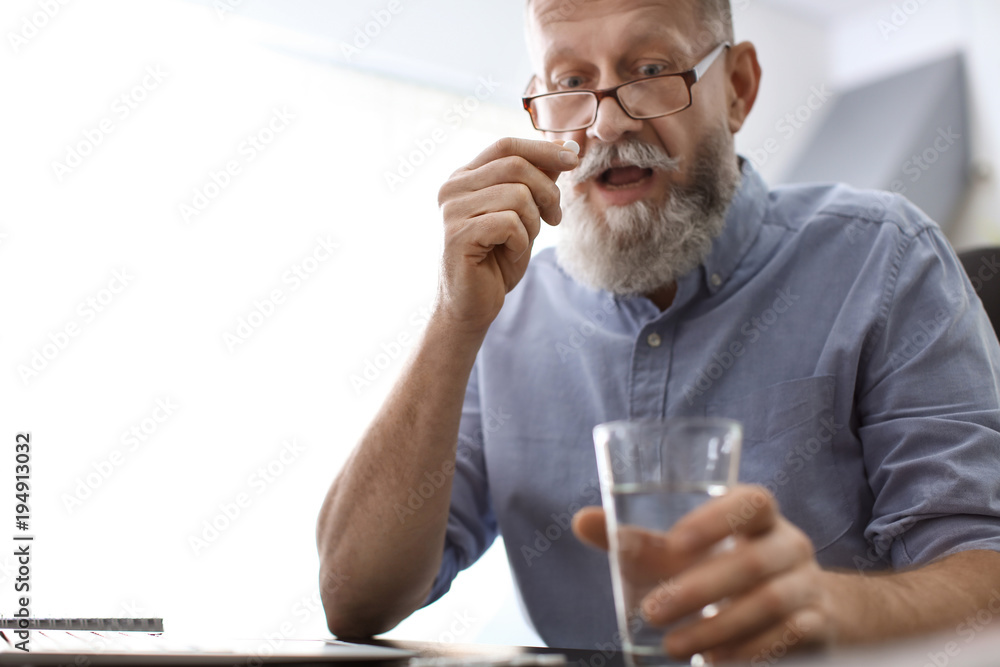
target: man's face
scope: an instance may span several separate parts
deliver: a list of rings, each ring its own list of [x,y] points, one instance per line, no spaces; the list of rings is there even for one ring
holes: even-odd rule
[[[648,76],[690,69],[717,45],[705,30],[696,7],[697,0],[532,0],[529,22],[529,39],[538,74],[545,91],[606,88]],[[727,53],[723,53],[693,90],[693,106],[670,116],[641,121],[628,118],[614,99],[602,100],[595,125],[577,132],[545,133],[548,140],[577,140],[583,156],[594,143],[613,144],[624,138],[634,138],[658,147],[681,162],[679,171],[645,170],[616,170],[574,185],[574,194],[585,195],[596,212],[642,200],[663,204],[674,183],[690,183],[689,167],[701,143],[712,133],[726,127],[725,62]]]
[[[585,130],[545,134],[549,140],[576,140],[581,146],[581,165],[560,178],[565,211],[557,254],[561,266],[581,283],[620,294],[651,294],[669,285],[702,262],[724,226],[726,212],[740,179],[727,110],[725,51],[693,88],[692,105],[678,114],[640,121],[628,117],[614,99],[602,99],[595,124]],[[641,78],[691,69],[719,44],[703,25],[694,0],[533,0],[529,20],[529,39],[542,90],[603,89]]]

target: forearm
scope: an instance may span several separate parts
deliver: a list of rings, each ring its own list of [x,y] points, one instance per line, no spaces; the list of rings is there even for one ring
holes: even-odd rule
[[[425,601],[441,563],[449,510],[453,475],[445,473],[443,482],[414,513],[406,511],[409,493],[426,481],[425,474],[453,472],[461,413],[470,374],[486,332],[502,308],[506,295],[518,284],[529,266],[531,245],[543,219],[555,225],[561,219],[560,194],[554,178],[578,165],[577,155],[555,143],[508,138],[498,141],[449,178],[437,195],[444,221],[444,243],[435,312],[409,365],[329,492],[320,514],[317,535],[323,581],[336,581],[335,590],[321,590],[330,628],[335,634],[359,636],[386,631]]]
[[[444,481],[416,512],[397,513],[399,507],[407,508],[409,491],[420,486],[427,472],[452,470],[465,389],[483,336],[458,333],[439,319],[432,319],[403,374],[329,491],[319,517],[317,535],[323,579],[337,582],[336,591],[322,591],[329,626],[335,634],[361,636],[382,632],[397,624],[425,600],[440,565],[450,502],[452,474],[444,475]]]
[[[917,569],[881,575],[867,576],[850,573],[824,572],[836,627],[836,642],[843,644],[863,643],[922,634],[954,628],[966,618],[985,608],[1000,589],[1000,553],[989,551],[969,551],[959,553]]]

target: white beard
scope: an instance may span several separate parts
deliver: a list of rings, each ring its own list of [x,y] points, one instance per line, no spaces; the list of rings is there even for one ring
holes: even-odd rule
[[[696,154],[689,175],[692,186],[673,185],[663,206],[656,207],[644,200],[621,206],[610,206],[603,216],[595,212],[586,195],[578,196],[572,191],[574,171],[559,182],[566,203],[556,250],[558,264],[573,278],[586,286],[622,295],[647,295],[672,284],[680,277],[697,267],[709,253],[713,242],[723,231],[727,211],[741,179],[733,149],[732,136],[726,132],[709,137]],[[620,155],[630,164],[637,141],[632,140],[624,145],[597,145],[577,169],[585,173],[599,173],[611,166],[610,160]],[[670,158],[654,147],[642,145],[640,152],[646,154],[651,149],[660,153],[660,159],[669,162]]]

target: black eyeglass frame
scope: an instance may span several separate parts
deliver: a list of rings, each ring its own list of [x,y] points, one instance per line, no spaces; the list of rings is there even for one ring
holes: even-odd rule
[[[614,99],[625,114],[635,120],[647,120],[671,115],[685,110],[693,104],[692,88],[705,74],[722,52],[733,45],[728,42],[722,42],[691,69],[683,72],[662,74],[633,80],[609,88],[597,90],[587,89],[577,89],[545,93],[522,97],[523,106],[531,118],[533,127],[537,130],[557,133],[578,131],[591,127],[597,120],[597,111],[602,100],[609,97]],[[680,77],[686,84],[688,95],[688,103],[681,108],[661,114],[639,116],[633,115],[619,97],[619,90],[637,84],[668,77]],[[578,95],[582,93],[593,95],[596,99],[595,111],[592,120],[586,125],[566,129],[554,130],[538,127],[531,105],[533,101],[540,98],[564,95]],[[526,90],[531,88],[538,77],[533,77]]]

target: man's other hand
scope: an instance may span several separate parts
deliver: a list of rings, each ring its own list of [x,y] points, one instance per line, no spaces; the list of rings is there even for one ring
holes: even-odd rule
[[[763,487],[742,485],[688,513],[667,533],[655,533],[629,528],[629,564],[636,578],[660,582],[642,601],[642,613],[652,625],[666,625],[689,617],[698,619],[664,636],[664,648],[670,655],[683,660],[699,652],[713,661],[755,661],[797,650],[831,645],[835,638],[830,581],[814,558],[812,543],[806,535],[782,516],[773,496]],[[573,531],[584,543],[606,550],[608,545],[604,510],[590,506],[574,515]],[[715,615],[703,619],[698,612],[712,603],[719,609]]]
[[[485,332],[502,307],[505,295],[520,281],[526,271],[533,242],[539,232],[541,220],[556,226],[561,219],[560,193],[555,181],[559,173],[577,167],[579,160],[575,153],[553,142],[506,138],[492,145],[469,164],[455,172],[439,190],[439,204],[443,214],[445,229],[445,242],[438,298],[437,309],[451,324],[476,333]]]

